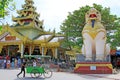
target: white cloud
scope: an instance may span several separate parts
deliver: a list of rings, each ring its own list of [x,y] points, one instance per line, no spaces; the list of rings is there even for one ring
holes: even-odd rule
[[[92,6],[93,3],[99,4],[103,6],[104,7],[110,7],[112,15],[113,14],[115,14],[120,16],[120,9],[119,0],[33,0],[35,4],[33,5],[37,8],[37,12],[41,14],[40,19],[40,20],[44,20],[45,31],[46,30],[52,29],[53,31],[54,27],[57,31],[60,31],[60,26],[63,21],[67,17],[68,13],[69,12],[73,12],[74,10],[78,10],[79,8],[83,6],[88,5]],[[24,3],[24,0],[16,0],[17,2],[17,6],[18,8],[19,9],[21,8],[19,7],[18,6],[20,6]]]

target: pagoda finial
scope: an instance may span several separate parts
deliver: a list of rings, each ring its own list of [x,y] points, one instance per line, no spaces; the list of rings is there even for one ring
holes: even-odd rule
[[[49,29],[49,33],[51,30],[52,29]]]
[[[56,31],[54,27],[53,33],[56,33]]]
[[[43,30],[43,26],[42,28],[43,24],[43,20],[39,20],[39,16],[41,16],[36,12],[36,8],[32,5],[34,4],[33,0],[25,0],[25,4],[21,7],[24,9],[22,9],[18,11],[17,11],[19,15],[20,16],[14,17],[12,15],[12,19],[15,23],[16,21],[16,25],[12,27],[18,27],[16,28],[23,27],[27,27],[36,28],[40,30]]]

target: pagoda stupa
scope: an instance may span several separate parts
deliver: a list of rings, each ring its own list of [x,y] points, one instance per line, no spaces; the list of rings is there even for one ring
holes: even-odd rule
[[[25,0],[25,3],[22,7],[23,9],[16,12],[20,15],[18,17],[14,17],[13,15],[12,20],[17,23],[13,25],[14,29],[18,30],[16,31],[27,37],[33,40],[35,37],[41,35],[38,33],[43,32],[43,26],[42,28],[43,24],[43,20],[41,21],[39,20],[39,16],[40,16],[36,11],[35,13],[36,8],[32,5],[35,3],[31,0]]]
[[[13,25],[9,26],[9,24],[5,25],[3,25],[3,29],[0,32],[0,53],[3,54],[3,53],[9,55],[15,55],[18,50],[21,54],[21,57],[23,57],[23,55],[49,55],[55,58],[57,58],[58,54],[58,48],[60,47],[60,43],[63,38],[64,40],[64,36],[59,34],[56,34],[54,29],[53,32],[47,31],[46,32],[43,28],[43,20],[39,20],[39,16],[41,16],[36,12],[36,8],[32,5],[34,4],[33,0],[25,0],[25,4],[23,6],[22,4],[22,9],[17,11],[17,12],[19,16],[16,17],[12,16],[12,19],[14,23]]]

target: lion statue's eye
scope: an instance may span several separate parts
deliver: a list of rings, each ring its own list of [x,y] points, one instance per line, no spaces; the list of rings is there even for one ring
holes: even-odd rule
[[[87,12],[87,16],[89,13],[90,12]]]
[[[98,14],[99,14],[99,12],[95,12]]]

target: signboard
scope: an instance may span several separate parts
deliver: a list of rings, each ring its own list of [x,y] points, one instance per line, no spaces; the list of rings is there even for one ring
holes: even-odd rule
[[[14,36],[7,36],[6,35],[5,40],[8,41],[16,40],[16,37]]]
[[[117,50],[116,53],[117,57],[118,56],[120,55],[120,51]]]
[[[96,66],[90,66],[90,70],[96,70]]]

